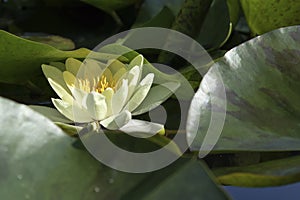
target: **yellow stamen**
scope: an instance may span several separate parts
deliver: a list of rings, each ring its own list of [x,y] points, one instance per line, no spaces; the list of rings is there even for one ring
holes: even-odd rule
[[[115,81],[114,80],[110,81],[107,80],[106,76],[102,75],[100,80],[97,85],[95,90],[100,93],[104,92],[106,90],[104,89],[110,88],[114,89],[115,85]]]
[[[82,80],[78,79],[77,82],[77,87],[82,90],[86,92],[90,92],[91,90],[91,85],[89,80]],[[73,85],[74,87],[74,84]]]

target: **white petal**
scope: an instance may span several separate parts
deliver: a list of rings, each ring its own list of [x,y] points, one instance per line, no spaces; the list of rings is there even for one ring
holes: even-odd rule
[[[120,128],[120,130],[134,137],[142,138],[146,138],[151,137],[158,133],[160,134],[164,134],[164,125],[156,123],[149,122],[147,121],[137,120],[131,119],[127,124]]]
[[[121,84],[121,80],[124,79],[128,79],[130,85],[138,85],[136,84],[140,81],[142,73],[142,67],[144,60],[142,55],[138,55],[140,56],[136,56],[129,64],[127,68],[128,72],[121,77],[119,81],[118,83],[117,81],[117,87]],[[131,88],[130,90],[129,97],[132,95]],[[134,89],[133,90],[134,92]]]
[[[68,58],[65,63],[67,64],[65,64],[66,66],[66,70],[73,74],[75,76],[77,76],[78,71],[80,68],[82,64],[82,62],[76,59],[72,58]]]
[[[80,106],[75,103],[74,105],[73,103],[73,111],[74,121],[80,123],[85,123],[94,121],[91,117],[87,110],[84,108]]]
[[[126,65],[119,61],[120,60],[114,59],[116,60],[109,60],[107,64],[108,66],[108,67],[112,73],[113,74],[118,73],[116,72],[120,70],[121,69],[125,69],[123,70],[127,71],[126,69]]]
[[[71,92],[76,101],[77,104],[86,107],[86,99],[88,95],[88,93],[84,91],[74,87],[70,87]]]
[[[53,89],[61,99],[71,104],[72,104],[73,98],[63,87],[56,82],[50,78],[48,78],[48,81]]]
[[[126,75],[127,70],[124,68],[122,68],[118,70],[113,76],[113,80],[117,82],[121,79],[120,78],[124,76],[125,73]]]
[[[102,92],[103,93],[101,94],[105,96],[105,99],[107,107],[107,111],[106,116],[108,116],[112,115],[112,97],[114,93],[113,89],[112,88],[108,88],[106,89]]]
[[[103,71],[102,75],[106,77],[107,81],[107,82],[111,82],[113,78],[112,72],[111,72],[109,68],[107,68]]]
[[[52,102],[58,111],[67,118],[73,121],[74,121],[73,112],[72,104],[69,103],[61,100],[60,99],[56,99],[52,98]]]
[[[63,76],[66,83],[68,87],[71,92],[71,93],[79,105],[85,105],[85,103],[84,99],[87,97],[88,93],[80,89],[76,88],[77,85],[78,87],[78,83],[75,83],[78,81],[75,76],[71,73],[67,71],[65,71],[64,73],[63,71]]]
[[[47,79],[50,78],[62,87],[68,92],[69,92],[69,90],[65,82],[64,83],[63,72],[58,69],[55,67],[48,65],[42,65],[42,70]]]
[[[126,124],[131,120],[131,113],[128,111],[124,111],[116,115],[114,115],[106,119],[101,121],[100,124],[106,128],[110,130],[117,130],[124,126]]]
[[[85,59],[83,63],[83,64],[78,71],[77,75],[77,79],[86,80],[87,80],[91,83],[93,83],[95,79],[101,75],[104,69],[103,63],[101,63],[97,61],[90,59]]]
[[[139,86],[136,90],[136,91],[132,97],[131,97],[126,106],[126,110],[127,109],[131,112],[139,106],[146,97],[150,89],[153,82],[154,76],[154,74],[152,73],[150,74],[149,74],[140,82]]]
[[[69,103],[61,100],[52,98],[52,101],[57,110],[66,117],[71,120],[76,122],[81,123],[91,122],[92,120],[89,116],[87,112],[83,109],[81,109],[78,105]]]
[[[180,83],[176,82],[168,82],[163,84],[152,87],[148,93],[148,94],[144,100],[132,113],[132,115],[137,115],[142,114],[151,110],[158,106],[171,96],[178,88],[180,85]]]
[[[147,76],[140,82],[140,86],[150,85],[151,86],[153,82],[154,76],[154,74],[152,73],[151,73],[147,74]]]
[[[68,71],[64,71],[62,75],[63,75],[64,82],[65,82],[69,89],[71,88],[69,87],[74,87],[75,85],[76,79],[75,75]]]
[[[129,64],[128,69],[131,69],[135,67],[136,66],[138,66],[140,71],[139,72],[139,73],[137,77],[137,83],[139,83],[141,79],[142,75],[143,64],[144,62],[144,58],[141,54],[137,56],[133,59],[131,61]]]
[[[129,68],[131,68],[135,66],[143,66],[144,60],[143,56],[141,54],[137,56],[133,59],[132,60],[129,64]]]
[[[136,88],[139,81],[140,71],[141,73],[140,67],[138,66],[133,67],[127,74],[126,74],[124,78],[128,80],[128,93],[127,100],[131,97]]]
[[[107,106],[105,100],[105,96],[104,96],[101,94],[96,92],[92,92],[87,95],[86,104],[87,110],[94,120],[102,120],[106,115],[107,110]]]
[[[30,108],[39,113],[50,119],[51,121],[56,122],[67,123],[71,123],[74,122],[68,119],[60,113],[57,109],[44,106],[29,105]]]
[[[128,80],[124,79],[123,78],[121,87],[116,91],[112,98],[112,106],[113,114],[117,114],[121,111],[124,106],[125,105],[128,94]]]

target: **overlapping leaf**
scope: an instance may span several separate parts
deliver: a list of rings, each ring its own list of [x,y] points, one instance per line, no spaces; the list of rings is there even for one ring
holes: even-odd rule
[[[229,167],[219,168],[214,170],[215,175],[217,175],[220,182],[225,185],[229,185],[249,187],[259,187],[274,186],[292,183],[295,182],[300,181],[300,156],[294,156],[286,158],[274,160],[246,166]]]
[[[171,167],[154,173],[138,174],[132,174],[120,172],[106,167],[90,156],[87,151],[76,148],[75,139],[67,136],[49,120],[28,108],[27,106],[18,104],[0,97],[0,112],[6,114],[0,116],[1,129],[0,134],[0,156],[1,160],[0,167],[0,199],[70,199],[74,200],[78,199],[82,200],[103,199],[151,199],[163,196],[167,199],[182,199],[180,195],[184,195],[190,199],[228,199],[227,195],[222,192],[207,172],[205,166],[197,161],[180,161]],[[186,187],[188,180],[191,186]]]
[[[41,64],[57,61],[62,61],[69,57],[79,58],[84,59],[91,51],[87,49],[83,48],[77,50],[71,51],[62,51],[55,48],[46,44],[30,41],[16,36],[7,32],[0,30],[0,58],[1,62],[0,71],[0,82],[12,83],[16,83],[20,84],[42,74],[41,68]],[[100,57],[105,60],[111,58],[110,55],[102,54]]]
[[[199,150],[203,144],[204,138],[209,139],[212,135],[205,135],[210,122],[211,114],[218,114],[225,111],[217,104],[225,100],[215,95],[214,91],[218,89],[215,84],[216,73],[220,73],[226,90],[227,102],[227,114],[224,127],[217,143],[214,147],[214,151],[222,152],[231,151],[285,151],[300,150],[300,129],[299,125],[300,115],[300,84],[299,80],[300,76],[300,26],[294,26],[277,30],[258,37],[235,48],[225,54],[224,58],[215,64],[204,78],[205,85],[201,85],[199,90],[196,94],[197,98],[191,106],[190,113],[190,119],[200,123],[199,128],[196,123],[189,123],[189,130],[195,130],[188,133],[187,139],[191,142],[196,133],[196,139],[191,146],[191,150]],[[218,103],[211,105],[211,99]],[[195,119],[200,116],[202,121]]]

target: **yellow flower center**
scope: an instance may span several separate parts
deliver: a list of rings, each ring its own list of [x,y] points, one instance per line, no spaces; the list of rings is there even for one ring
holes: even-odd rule
[[[105,89],[110,88],[114,89],[115,85],[115,81],[114,80],[110,81],[107,80],[106,76],[102,75],[100,80],[97,85],[95,90],[97,91],[95,92],[101,93],[105,91]]]

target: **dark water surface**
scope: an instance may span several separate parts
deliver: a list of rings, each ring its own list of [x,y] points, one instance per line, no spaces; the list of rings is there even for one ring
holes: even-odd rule
[[[292,184],[278,187],[255,188],[245,188],[241,187],[225,186],[224,189],[229,193],[233,200],[285,200],[300,200],[300,183],[296,183]]]

